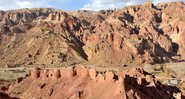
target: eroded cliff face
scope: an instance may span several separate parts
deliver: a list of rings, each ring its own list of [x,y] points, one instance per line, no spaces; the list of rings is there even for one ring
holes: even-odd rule
[[[1,61],[1,65],[3,66],[7,64],[9,66],[30,66],[34,65],[53,66],[61,66],[69,64],[69,65],[82,62],[82,61],[86,60],[87,56],[83,51],[82,47],[84,44],[74,34],[81,31],[81,25],[80,20],[70,15],[65,12],[52,9],[31,9],[33,10],[25,9],[21,9],[23,10],[13,11],[3,12],[2,18],[1,25],[1,45],[0,49],[1,57],[0,55]]]
[[[48,67],[59,66],[65,66],[84,63],[89,64],[93,64],[105,66],[123,66],[140,65],[144,63],[162,63],[174,61],[183,61],[185,58],[185,51],[184,38],[185,30],[184,26],[185,22],[185,4],[178,2],[172,3],[162,3],[155,6],[150,3],[135,6],[131,6],[118,10],[111,10],[95,12],[91,11],[85,11],[65,12],[60,10],[50,9],[24,9],[8,11],[1,11],[0,14],[0,58],[1,66],[35,66],[35,65]]]
[[[29,71],[27,77],[23,78],[18,78],[16,83],[10,85],[7,89],[1,90],[3,92],[9,95],[9,96],[24,99],[31,98],[40,99],[40,98],[49,99],[98,99],[152,99],[155,97],[155,99],[163,98],[161,99],[171,99],[175,98],[173,95],[181,91],[174,87],[167,87],[157,82],[154,76],[148,74],[141,69],[137,68],[126,70],[114,71],[102,70],[98,70],[91,68],[80,66],[76,66],[76,67],[56,69],[44,69],[34,68]]]
[[[94,29],[95,33],[89,36],[85,46],[84,47],[85,51],[89,57],[87,58],[90,60],[95,60],[96,62],[100,62],[104,63],[122,65],[139,64],[146,63],[160,63],[172,61],[178,60],[176,61],[184,60],[183,55],[184,57],[182,38],[184,38],[183,34],[184,30],[183,23],[184,25],[184,18],[185,14],[183,13],[185,9],[184,3],[177,3],[159,4],[156,6],[150,3],[146,3],[142,5],[136,6],[132,6],[116,11],[110,15],[101,23]]]

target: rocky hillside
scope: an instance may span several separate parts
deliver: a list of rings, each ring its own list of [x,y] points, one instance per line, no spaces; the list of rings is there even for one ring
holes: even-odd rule
[[[155,63],[160,63],[182,61],[185,59],[185,26],[184,28],[185,20],[185,5],[180,2],[176,2],[172,3],[162,3],[155,6],[151,3],[146,3],[141,5],[125,7],[125,8],[118,10],[103,10],[98,12],[86,11],[64,12],[64,11],[47,8],[43,9],[25,9],[5,11],[0,11],[0,66],[6,66],[10,67],[19,66],[44,66],[48,67],[65,66],[76,64],[91,64],[107,66],[121,66],[140,65],[146,63],[154,64]]]

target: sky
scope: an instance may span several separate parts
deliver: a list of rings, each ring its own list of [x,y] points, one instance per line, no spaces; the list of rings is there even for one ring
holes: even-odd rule
[[[94,11],[110,9],[118,8],[122,8],[129,5],[141,4],[147,1],[151,1],[155,4],[162,2],[170,2],[181,1],[185,2],[185,0],[0,0],[0,10],[8,10],[24,8],[54,8],[58,9],[71,11],[74,10],[94,10]]]

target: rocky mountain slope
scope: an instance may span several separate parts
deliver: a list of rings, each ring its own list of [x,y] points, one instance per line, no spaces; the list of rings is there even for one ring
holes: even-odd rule
[[[49,8],[12,10],[8,11],[0,11],[0,67],[6,66],[10,67],[19,66],[38,66],[49,67],[66,66],[76,64],[92,64],[106,66],[123,66],[140,65],[146,63],[154,64],[155,63],[160,63],[182,61],[185,59],[185,39],[185,26],[184,28],[185,20],[185,5],[180,2],[176,2],[172,3],[162,3],[155,6],[151,3],[146,3],[141,5],[125,7],[125,8],[118,10],[103,10],[98,12],[88,11],[82,11],[66,12]]]

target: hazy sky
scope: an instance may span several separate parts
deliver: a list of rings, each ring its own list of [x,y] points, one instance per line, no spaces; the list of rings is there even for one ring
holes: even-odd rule
[[[147,1],[151,1],[156,4],[156,3],[163,2],[183,1],[185,2],[185,0],[0,0],[0,10],[8,10],[12,9],[27,8],[33,8],[44,7],[48,7],[60,9],[65,10],[78,10],[82,9],[89,10],[95,10],[108,9],[121,8],[125,6],[137,4],[140,4]]]

